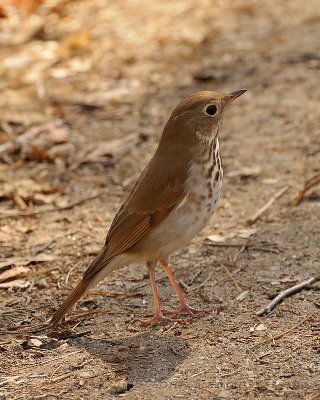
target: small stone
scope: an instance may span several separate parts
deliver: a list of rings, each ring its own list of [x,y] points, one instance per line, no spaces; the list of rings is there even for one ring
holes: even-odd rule
[[[128,383],[125,381],[119,381],[110,387],[109,392],[111,394],[115,395],[119,394],[124,393],[127,391],[128,391]]]
[[[43,343],[39,340],[35,338],[31,338],[29,341],[30,345],[37,347],[41,347]]]
[[[60,345],[57,350],[62,353],[63,352],[69,347],[68,343],[64,343]]]

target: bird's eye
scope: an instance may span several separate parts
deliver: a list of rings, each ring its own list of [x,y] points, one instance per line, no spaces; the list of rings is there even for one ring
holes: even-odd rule
[[[214,105],[209,105],[206,109],[206,114],[210,116],[216,115],[215,114],[217,111],[217,107]]]

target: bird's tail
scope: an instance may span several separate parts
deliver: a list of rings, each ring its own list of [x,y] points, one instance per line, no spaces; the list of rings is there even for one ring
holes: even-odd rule
[[[49,323],[50,328],[55,328],[59,323],[62,319],[74,305],[85,293],[89,288],[90,284],[90,280],[85,281],[81,280],[78,285],[74,288],[70,294],[61,305],[58,309],[53,315]]]
[[[81,280],[53,315],[49,323],[49,328],[55,328],[63,318],[83,295],[91,288],[108,275],[115,269],[132,262],[132,257],[128,257],[124,254],[111,259],[107,257],[105,245],[102,250],[96,258],[92,262],[84,274]]]

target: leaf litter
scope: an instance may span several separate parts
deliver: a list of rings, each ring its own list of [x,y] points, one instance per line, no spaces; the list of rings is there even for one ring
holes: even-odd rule
[[[244,398],[315,397],[319,394],[316,329],[319,324],[314,287],[289,299],[263,320],[254,314],[273,292],[273,282],[302,282],[318,268],[318,203],[313,196],[296,210],[287,207],[286,199],[272,203],[272,219],[258,218],[253,227],[241,228],[254,210],[265,203],[271,193],[288,184],[298,192],[306,170],[318,172],[319,152],[317,102],[317,71],[318,3],[313,0],[306,6],[299,0],[291,1],[289,7],[275,1],[263,3],[244,0],[217,2],[202,0],[198,2],[112,2],[55,0],[51,1],[11,0],[0,5],[1,28],[0,169],[1,214],[0,229],[1,255],[6,287],[1,289],[1,325],[5,328],[19,327],[24,329],[47,319],[90,262],[93,248],[102,245],[106,230],[131,185],[155,149],[164,122],[178,100],[196,90],[231,90],[243,85],[249,87],[248,96],[230,110],[220,138],[226,173],[221,205],[204,236],[211,236],[211,246],[201,246],[201,237],[172,259],[178,277],[194,303],[217,304],[217,312],[197,320],[191,326],[173,326],[165,332],[157,327],[144,330],[135,323],[136,318],[150,312],[152,307],[147,276],[143,268],[127,268],[112,276],[78,305],[80,311],[69,316],[69,332],[56,336],[67,341],[57,348],[47,339],[35,337],[24,346],[9,334],[1,346],[0,394],[12,398],[52,396],[64,398],[87,397],[97,390],[96,395],[106,399],[116,387],[131,389],[124,394],[129,398],[195,397]],[[161,278],[158,289],[169,306],[174,307],[176,303],[167,281]],[[133,296],[137,287],[143,287],[143,296]],[[299,58],[299,63],[283,63],[294,56]],[[45,261],[30,256],[35,251]],[[289,368],[293,375],[283,379]],[[308,61],[303,55],[308,46]],[[243,247],[260,251],[242,251]],[[148,140],[140,140],[142,132]]]

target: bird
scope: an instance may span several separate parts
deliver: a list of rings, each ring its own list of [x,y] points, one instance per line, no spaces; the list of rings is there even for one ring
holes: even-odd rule
[[[155,275],[155,267],[160,263],[175,291],[180,303],[180,308],[171,312],[175,315],[189,315],[191,319],[199,310],[190,307],[176,281],[169,267],[169,256],[174,252],[186,246],[208,223],[217,205],[221,192],[223,172],[219,146],[218,134],[225,109],[248,89],[240,89],[229,93],[223,93],[212,91],[199,91],[184,98],[173,110],[164,128],[157,148],[154,155],[142,172],[129,195],[116,214],[107,234],[103,247],[84,273],[80,281],[52,316],[48,324],[54,329],[81,297],[113,271],[125,266],[139,262],[146,262],[151,284],[155,309],[152,318],[141,321],[144,326],[156,323],[166,323],[179,320],[162,314]]]

